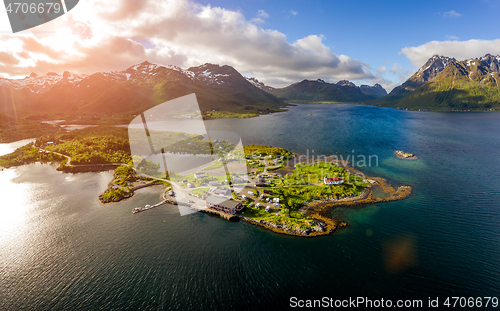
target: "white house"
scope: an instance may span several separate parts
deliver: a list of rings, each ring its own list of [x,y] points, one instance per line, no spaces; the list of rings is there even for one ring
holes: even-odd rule
[[[221,187],[217,187],[213,192],[214,195],[222,196],[226,197],[230,197],[231,195],[231,190],[228,188]]]
[[[201,173],[196,173],[195,172],[194,177],[197,179],[205,177],[205,175],[202,171]]]

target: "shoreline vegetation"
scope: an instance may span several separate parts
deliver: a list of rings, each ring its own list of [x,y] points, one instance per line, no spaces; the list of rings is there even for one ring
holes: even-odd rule
[[[87,172],[102,171],[114,169],[121,164],[130,163],[131,159],[129,146],[127,129],[122,127],[106,126],[100,126],[98,127],[91,127],[72,131],[68,131],[61,129],[55,133],[50,133],[37,138],[35,142],[28,144],[17,149],[11,153],[0,157],[0,166],[7,167],[17,166],[39,161],[44,162],[60,162],[58,170],[65,172]]]

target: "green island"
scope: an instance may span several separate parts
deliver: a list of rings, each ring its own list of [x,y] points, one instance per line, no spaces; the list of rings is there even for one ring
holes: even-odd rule
[[[360,172],[349,167],[347,163],[332,157],[313,162],[303,161],[299,155],[279,147],[260,145],[250,145],[236,148],[225,141],[206,142],[202,136],[172,132],[151,132],[152,141],[166,145],[165,149],[173,153],[218,154],[219,158],[198,171],[185,175],[160,171],[160,165],[149,160],[131,157],[129,142],[139,142],[140,138],[123,127],[97,126],[67,132],[63,129],[40,137],[33,143],[19,148],[10,154],[0,157],[0,165],[6,167],[30,163],[35,161],[60,162],[58,170],[73,173],[114,169],[113,179],[98,199],[103,203],[118,202],[133,196],[134,192],[142,188],[157,185],[164,187],[163,201],[155,206],[164,203],[176,203],[178,191],[185,192],[190,198],[190,202],[202,207],[199,211],[218,215],[227,219],[239,219],[278,233],[308,237],[328,234],[347,225],[344,221],[330,218],[331,209],[340,206],[360,206],[372,203],[403,199],[412,192],[409,186],[394,188],[382,178],[358,176]],[[213,205],[211,200],[217,196],[226,199]],[[373,190],[378,187],[385,194],[376,197]]]
[[[102,203],[118,202],[122,200],[133,196],[134,191],[147,187],[157,185],[169,186],[168,182],[145,177],[138,175],[132,167],[128,165],[120,165],[115,169],[113,179],[109,184],[107,189],[98,197]]]

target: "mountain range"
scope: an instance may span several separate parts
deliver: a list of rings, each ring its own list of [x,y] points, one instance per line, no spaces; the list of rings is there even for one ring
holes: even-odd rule
[[[253,85],[232,67],[207,64],[185,70],[172,66],[163,66],[144,62],[122,71],[101,72],[90,75],[81,75],[65,72],[61,75],[54,73],[48,73],[42,76],[33,73],[23,79],[13,80],[0,78],[0,111],[11,115],[62,114],[102,114],[109,113],[136,114],[169,100],[195,92],[201,110],[205,113],[213,110],[254,114],[278,111],[286,105],[283,101]]]
[[[36,118],[41,116],[68,115],[90,115],[117,114],[132,116],[163,102],[195,92],[204,117],[228,116],[232,113],[238,116],[250,116],[283,110],[287,102],[336,102],[359,103],[409,109],[454,110],[483,110],[500,108],[500,57],[488,54],[483,57],[459,61],[449,57],[434,55],[412,76],[388,94],[378,83],[373,86],[362,85],[358,87],[351,82],[344,80],[334,83],[328,83],[322,80],[304,80],[282,88],[275,88],[265,85],[254,78],[245,78],[231,66],[207,64],[185,70],[174,66],[162,66],[146,62],[132,66],[123,71],[101,72],[90,75],[81,75],[68,72],[61,74],[50,72],[44,75],[31,74],[23,79],[10,79],[0,78],[0,112],[10,116]]]
[[[374,86],[362,85],[359,87],[350,81],[342,80],[337,83],[328,83],[321,79],[313,80],[305,80],[291,85],[284,88],[273,88],[265,85],[254,78],[246,78],[257,87],[283,100],[299,102],[358,102],[382,97],[388,94],[380,84],[375,84]]]
[[[419,69],[401,85],[393,89],[389,94],[378,84],[371,86],[362,85],[358,87],[351,82],[343,80],[335,84],[326,82],[320,79],[316,80],[304,80],[283,88],[274,88],[267,86],[253,78],[246,78],[257,87],[276,96],[281,99],[290,102],[339,102],[358,103],[406,109],[453,110],[481,110],[500,109],[500,90],[499,86],[500,62],[500,57],[488,54],[483,57],[468,59],[461,61],[445,56],[434,55]]]

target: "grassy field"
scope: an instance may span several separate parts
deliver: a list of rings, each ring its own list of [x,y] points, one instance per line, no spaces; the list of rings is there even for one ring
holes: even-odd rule
[[[293,211],[290,213],[290,217],[287,217],[280,213],[276,213],[266,212],[264,208],[255,208],[255,206],[250,208],[248,206],[242,214],[247,217],[254,219],[258,221],[267,221],[272,222],[276,224],[285,224],[292,228],[295,227],[302,229],[306,229],[312,227],[314,224],[314,219],[310,217],[306,216],[299,212]]]

